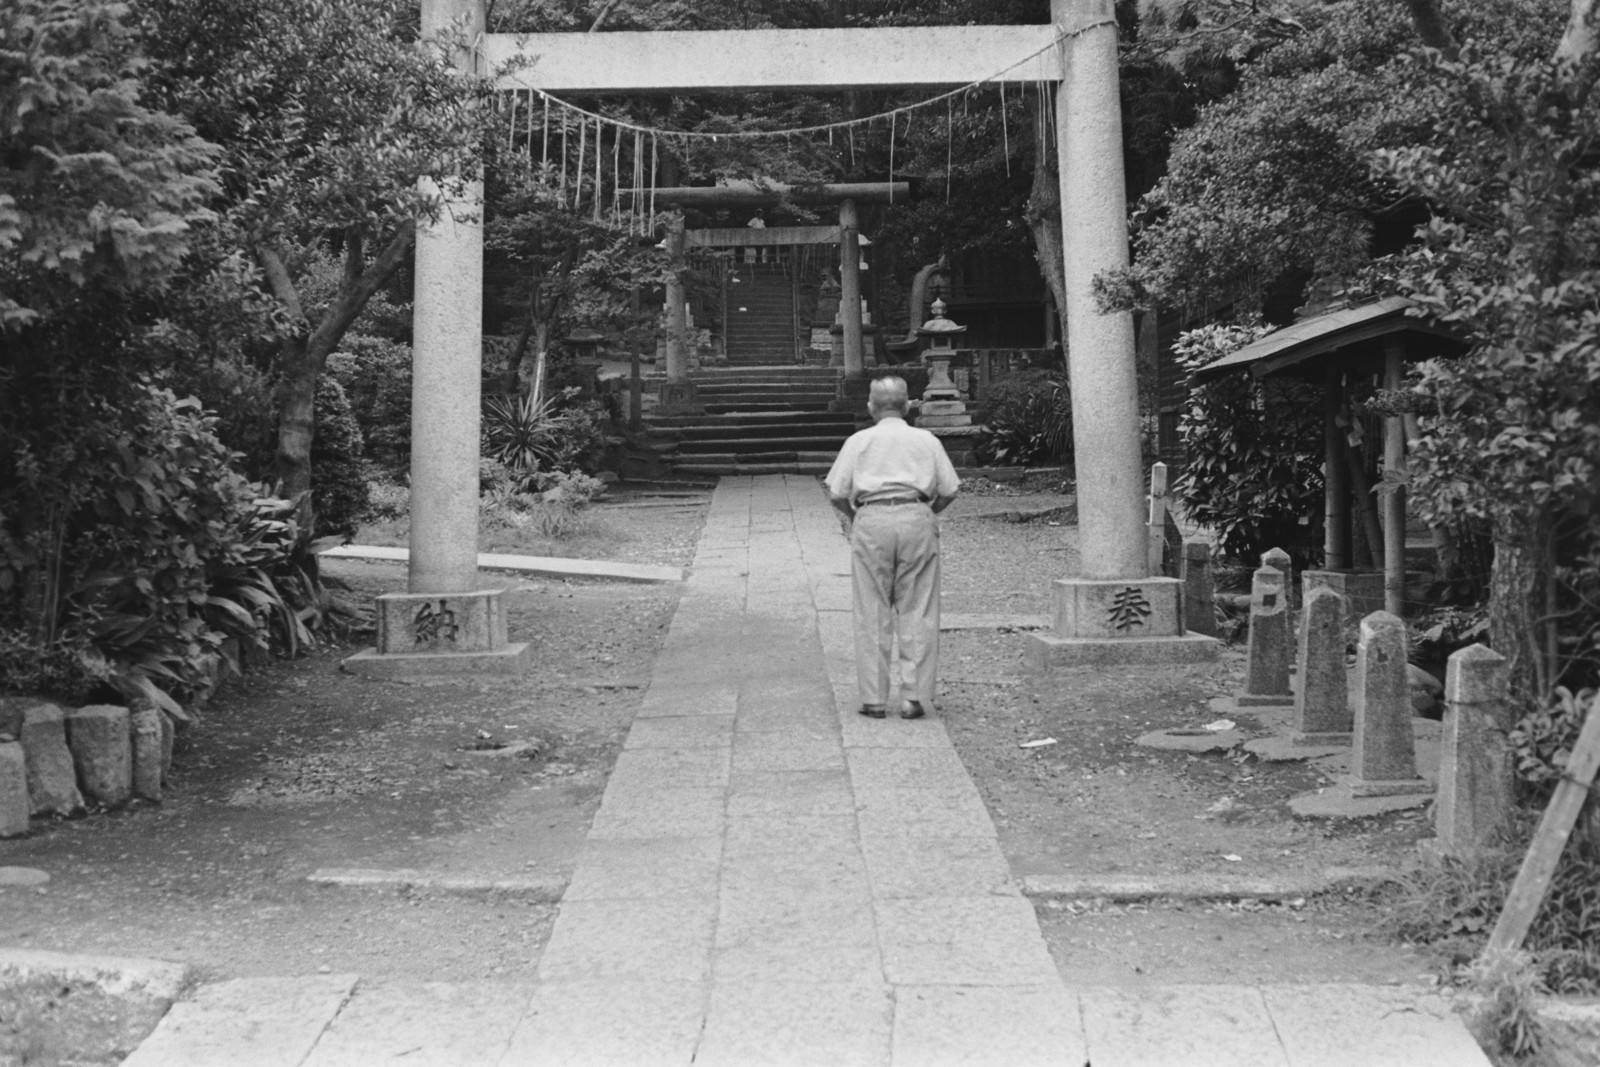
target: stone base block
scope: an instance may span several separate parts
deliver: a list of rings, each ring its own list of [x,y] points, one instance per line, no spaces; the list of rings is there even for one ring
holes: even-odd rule
[[[1360,619],[1376,611],[1384,610],[1384,575],[1380,572],[1368,572],[1313,570],[1307,570],[1302,573],[1302,604],[1306,595],[1316,588],[1330,588],[1345,598],[1347,605],[1347,619]]]
[[[930,400],[924,399],[918,410],[919,426],[924,418],[931,416],[967,416],[965,422],[958,424],[963,425],[970,424],[971,420],[964,402],[958,399],[954,400]],[[947,425],[958,425],[954,423]]]
[[[1115,641],[1183,636],[1184,632],[1181,609],[1182,584],[1178,579],[1152,577],[1137,579],[1102,580],[1096,579],[1057,579],[1052,584],[1052,620],[1056,635],[1070,639],[1105,639]]]
[[[843,412],[859,415],[863,420],[870,419],[867,410],[872,379],[864,375],[860,377],[852,377],[847,375],[840,378],[837,385],[835,398],[830,405],[830,412]]]
[[[486,675],[519,676],[525,673],[530,657],[528,643],[513,643],[492,651],[450,652],[380,653],[376,648],[369,648],[344,660],[340,666],[348,672],[379,679],[403,679],[432,675]]]
[[[1291,735],[1290,741],[1294,745],[1304,747],[1316,747],[1331,746],[1341,748],[1349,748],[1353,746],[1353,732],[1305,732],[1297,731]]]
[[[1030,634],[1025,645],[1026,660],[1031,668],[1042,671],[1077,667],[1131,664],[1164,664],[1209,662],[1218,658],[1224,642],[1202,635],[1188,634],[1159,637],[1117,638],[1070,638],[1049,634]]]
[[[1292,797],[1288,803],[1291,811],[1301,818],[1368,818],[1394,811],[1423,807],[1429,800],[1429,795],[1415,793],[1402,795],[1360,796],[1353,794],[1350,781],[1342,781],[1319,790]]]
[[[489,652],[500,649],[507,644],[506,622],[502,599],[503,590],[481,590],[454,594],[385,594],[378,597],[377,650],[384,654]]]
[[[1351,795],[1358,798],[1369,797],[1389,797],[1419,795],[1429,795],[1437,791],[1434,783],[1418,778],[1402,780],[1352,780],[1350,784]]]
[[[1245,743],[1245,750],[1255,755],[1264,762],[1299,762],[1347,752],[1349,748],[1348,740],[1344,745],[1332,744],[1299,744],[1291,737],[1273,736],[1254,739]]]
[[[923,406],[924,411],[917,416],[917,425],[922,428],[929,429],[936,429],[966,427],[972,425],[972,419],[970,415],[964,414],[930,414],[926,412],[927,406],[926,402]]]
[[[658,385],[656,413],[663,415],[677,415],[702,414],[704,410],[699,400],[697,385],[691,380],[675,381],[665,380]]]
[[[1292,693],[1284,694],[1259,694],[1241,693],[1234,696],[1235,703],[1240,707],[1265,707],[1294,706],[1294,697]]]

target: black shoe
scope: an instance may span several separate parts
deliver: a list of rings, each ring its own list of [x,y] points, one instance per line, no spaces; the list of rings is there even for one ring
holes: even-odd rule
[[[924,717],[926,713],[925,710],[920,702],[912,700],[907,702],[906,706],[901,710],[900,715],[903,719],[912,720]]]
[[[886,717],[886,710],[883,706],[863,705],[859,710],[860,714],[869,718],[882,719]]]

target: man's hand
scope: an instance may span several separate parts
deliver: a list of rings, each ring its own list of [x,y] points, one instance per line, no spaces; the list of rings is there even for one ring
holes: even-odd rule
[[[856,509],[848,498],[830,496],[830,504],[848,518],[853,519]]]
[[[936,497],[930,505],[932,510],[935,514],[939,514],[953,503],[956,498],[952,495],[947,497]]]

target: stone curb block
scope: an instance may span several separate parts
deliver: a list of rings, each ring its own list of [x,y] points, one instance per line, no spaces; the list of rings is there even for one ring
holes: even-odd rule
[[[519,897],[542,903],[558,903],[567,887],[567,881],[524,877],[495,878],[479,876],[443,874],[411,869],[333,869],[317,869],[307,876],[307,881],[314,884],[355,888],[407,888],[466,895],[497,893]]]
[[[53,976],[65,980],[90,982],[112,996],[140,995],[171,1003],[175,1001],[190,983],[192,971],[188,965],[160,960],[72,954],[29,949],[0,949],[0,977],[24,979],[41,976]]]
[[[1022,878],[1022,892],[1030,898],[1044,900],[1079,900],[1102,899],[1124,902],[1164,899],[1191,900],[1274,900],[1313,896],[1335,890],[1345,885],[1391,879],[1395,872],[1388,868],[1352,868],[1329,868],[1322,876],[1251,877],[1219,875],[1038,875]]]

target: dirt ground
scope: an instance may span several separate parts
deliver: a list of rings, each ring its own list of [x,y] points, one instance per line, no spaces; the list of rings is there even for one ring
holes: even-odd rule
[[[511,579],[510,631],[532,644],[533,669],[520,681],[380,682],[343,674],[337,666],[359,643],[264,667],[226,689],[180,746],[166,802],[40,826],[31,837],[0,844],[0,865],[44,867],[53,877],[41,890],[0,889],[4,946],[162,958],[194,964],[206,979],[331,971],[442,981],[531,977],[567,878],[675,607],[675,586]],[[947,633],[939,710],[991,810],[1017,874],[1199,871],[1259,875],[1379,862],[1406,854],[1427,826],[1415,813],[1326,826],[1291,817],[1284,799],[1317,783],[1302,765],[1260,765],[1238,754],[1196,757],[1137,749],[1131,740],[1147,730],[1205,722],[1205,698],[1234,689],[1243,665],[1237,652],[1205,667],[1078,671],[1036,680],[1021,670],[1025,633],[990,630]],[[1211,981],[1419,980],[1436,964],[1373,933],[1379,915],[1355,898],[1320,897],[1291,904],[1040,902],[1040,921],[1063,972],[1073,984]],[[964,497],[944,521],[946,612],[1046,614],[1049,581],[1072,567],[1071,503],[1058,492],[995,492]],[[709,495],[644,496],[624,490],[596,509],[597,538],[627,561],[688,564]],[[464,894],[317,886],[306,875],[325,868],[408,868],[547,883],[548,894]],[[342,561],[326,569],[360,600],[403,585],[402,568]],[[494,757],[483,747],[532,740],[533,758]],[[1025,750],[1019,744],[1048,736],[1057,744]]]

